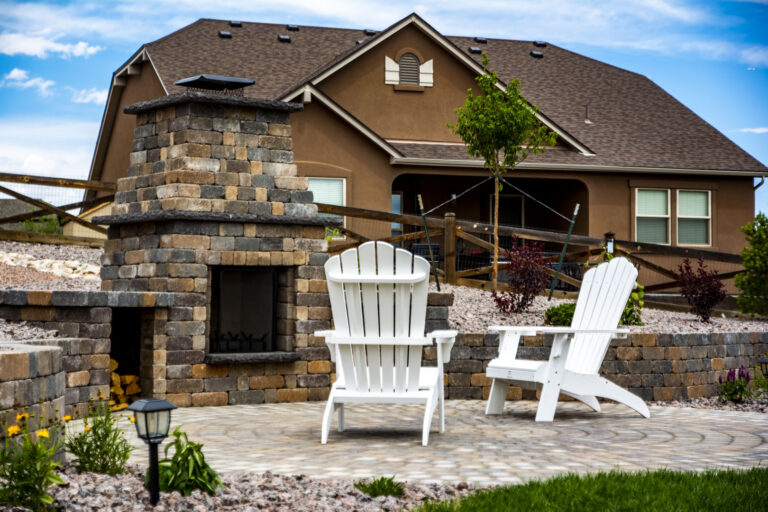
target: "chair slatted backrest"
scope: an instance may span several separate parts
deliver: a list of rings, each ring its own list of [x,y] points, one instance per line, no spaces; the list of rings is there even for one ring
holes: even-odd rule
[[[351,344],[336,339],[337,359],[348,390],[379,392],[405,392],[418,389],[423,345],[428,344],[424,339],[429,276],[429,264],[425,259],[387,243],[371,241],[332,257],[325,263],[325,268],[336,337],[351,337]]]
[[[574,328],[613,329],[617,328],[627,301],[636,282],[637,270],[626,258],[614,257],[610,262],[606,262],[586,272],[583,279],[571,325]],[[572,342],[565,368],[582,373],[597,373],[613,336],[609,334],[577,334]]]

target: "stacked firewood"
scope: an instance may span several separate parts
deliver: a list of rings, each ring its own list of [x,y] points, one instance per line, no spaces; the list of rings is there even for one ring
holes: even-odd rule
[[[110,395],[110,400],[109,402],[111,410],[118,411],[126,408],[134,401],[140,398],[141,392],[138,375],[121,375],[116,372],[119,363],[114,359],[110,359],[111,382]]]

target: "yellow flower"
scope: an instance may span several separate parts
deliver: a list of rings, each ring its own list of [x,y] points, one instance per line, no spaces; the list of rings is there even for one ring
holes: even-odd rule
[[[67,422],[72,420],[74,418],[70,415],[66,415],[62,417],[62,421]]]
[[[135,423],[136,419],[136,418],[132,416],[131,418],[130,416],[130,421],[131,423]]]
[[[29,418],[29,414],[27,413],[18,413],[16,417],[16,420],[17,422],[28,419]]]
[[[36,433],[37,437],[44,438],[50,438],[49,433],[47,429],[41,429]]]
[[[104,400],[104,396],[100,391],[97,396],[99,400]]]
[[[7,431],[8,437],[12,437],[20,433],[21,429],[18,425],[13,425],[9,427],[8,427]]]
[[[85,428],[84,426],[84,432],[88,432],[91,431],[91,427],[86,426]]]

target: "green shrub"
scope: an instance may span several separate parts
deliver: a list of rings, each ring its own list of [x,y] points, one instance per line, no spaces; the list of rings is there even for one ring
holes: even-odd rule
[[[74,456],[72,463],[78,472],[92,472],[114,476],[125,472],[128,459],[133,449],[123,431],[118,425],[118,418],[110,412],[108,403],[102,399],[96,402],[90,401],[82,432],[68,434],[64,447]]]
[[[382,477],[384,476],[374,479],[369,482],[365,482],[361,481],[354,484],[354,485],[359,491],[372,497],[385,496],[402,496],[404,493],[404,486],[402,482],[398,482],[394,480],[394,476],[390,477]]]
[[[741,290],[741,294],[737,298],[737,304],[742,312],[768,315],[768,217],[762,213],[758,213],[754,220],[741,229],[750,245],[742,250],[743,264],[745,271],[735,276],[735,286]]]
[[[38,217],[31,219],[24,220],[21,226],[21,230],[25,232],[30,232],[48,234],[62,234],[62,229],[59,220],[55,215],[46,215],[48,216]]]
[[[727,401],[739,403],[752,396],[751,390],[749,388],[749,384],[751,380],[749,370],[745,370],[743,364],[738,371],[730,368],[724,381],[721,375],[719,379],[720,388],[719,389],[719,396],[721,401]]]
[[[211,495],[215,494],[218,488],[223,487],[223,483],[220,477],[206,462],[202,451],[203,444],[189,441],[187,434],[181,431],[179,426],[171,433],[174,439],[165,446],[165,458],[159,461],[159,486],[161,491],[166,492],[179,491],[182,495],[187,496],[195,489],[199,489]],[[168,458],[168,452],[172,446],[174,450],[173,458]],[[148,471],[145,480],[145,484],[148,488],[149,476]]]
[[[564,303],[557,306],[552,306],[545,311],[545,320],[547,324],[558,326],[570,326],[575,311],[576,303]]]
[[[30,419],[34,419],[34,415],[24,412],[16,415],[16,423],[9,426],[7,413],[0,422],[4,438],[0,446],[0,504],[29,508],[35,511],[49,509],[54,500],[47,492],[48,486],[65,483],[55,471],[60,463],[54,460],[57,453],[61,447],[61,424],[57,421],[51,421],[46,427],[31,433]],[[41,427],[46,425],[35,425]]]

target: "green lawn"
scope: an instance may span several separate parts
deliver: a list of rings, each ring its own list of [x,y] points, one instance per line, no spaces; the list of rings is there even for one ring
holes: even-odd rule
[[[698,511],[711,510],[748,512],[753,511],[768,512],[768,468],[762,467],[743,471],[676,472],[664,470],[635,473],[614,472],[580,476],[576,475],[559,476],[548,480],[530,482],[524,485],[503,487],[477,492],[462,500],[426,504],[417,510],[423,512],[452,511],[576,511],[580,512],[597,511]]]

